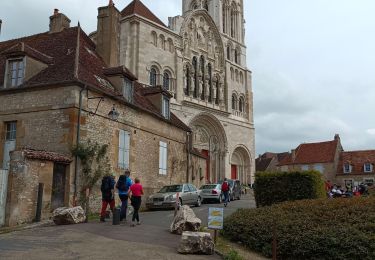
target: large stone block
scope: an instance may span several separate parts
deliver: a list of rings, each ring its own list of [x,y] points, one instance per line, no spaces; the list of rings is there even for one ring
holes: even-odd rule
[[[78,206],[79,207],[69,208],[64,207],[54,210],[53,215],[53,220],[56,225],[65,225],[82,223],[84,222],[86,218],[85,213],[82,207]]]
[[[191,232],[187,231],[189,232],[183,232],[180,244],[178,248],[178,252],[182,254],[198,254],[213,255],[215,247],[212,239],[210,233],[198,232]]]
[[[182,206],[181,206],[171,225],[170,229],[171,233],[177,234],[181,235],[184,231],[198,231],[201,225],[201,219],[197,218],[194,212],[189,206],[185,205],[184,205]]]

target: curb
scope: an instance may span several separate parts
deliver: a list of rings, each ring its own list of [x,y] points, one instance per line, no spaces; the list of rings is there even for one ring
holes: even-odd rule
[[[21,226],[0,228],[0,234],[12,233],[13,232],[22,231],[37,228],[42,227],[53,226],[54,224],[55,223],[51,220],[47,220],[49,221],[45,221],[38,223],[28,224],[24,226]]]

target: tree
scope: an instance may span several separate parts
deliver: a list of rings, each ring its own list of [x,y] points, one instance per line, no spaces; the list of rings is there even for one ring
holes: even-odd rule
[[[89,197],[95,184],[105,175],[110,174],[110,166],[109,159],[107,155],[108,145],[100,145],[96,142],[94,143],[89,140],[85,143],[79,143],[76,147],[72,149],[72,154],[80,159],[81,165],[80,177],[79,200],[79,204],[85,208],[86,218],[87,218],[90,212],[89,207]]]

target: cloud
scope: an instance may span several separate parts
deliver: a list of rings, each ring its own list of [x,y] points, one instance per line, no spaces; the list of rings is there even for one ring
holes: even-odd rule
[[[367,134],[374,136],[375,136],[375,128],[373,129],[368,129],[366,130]]]

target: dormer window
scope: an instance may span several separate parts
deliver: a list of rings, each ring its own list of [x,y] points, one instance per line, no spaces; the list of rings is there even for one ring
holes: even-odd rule
[[[170,119],[170,101],[168,97],[163,95],[162,98],[162,114],[164,118],[169,119]]]
[[[373,171],[373,165],[370,163],[365,163],[364,166],[364,172],[369,173]]]
[[[23,83],[25,75],[25,66],[23,57],[18,59],[14,59],[8,60],[8,71],[7,84],[5,84],[9,87],[17,87],[21,85]]]
[[[349,163],[345,163],[343,169],[345,174],[346,173],[351,173],[352,169],[352,167]]]
[[[133,86],[133,82],[130,80],[126,78],[124,79],[123,94],[123,95],[127,102],[132,103],[133,101],[133,91],[134,93]]]

